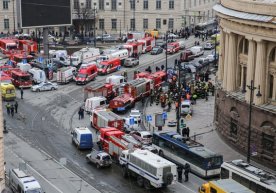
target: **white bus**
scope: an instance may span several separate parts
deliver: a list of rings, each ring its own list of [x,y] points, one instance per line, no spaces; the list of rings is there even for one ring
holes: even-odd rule
[[[245,162],[242,160],[234,160],[230,162],[224,162],[221,167],[221,179],[232,179],[247,187],[248,188],[257,193],[276,193],[276,174],[273,174],[258,168]]]
[[[160,156],[165,158],[171,161],[176,164],[184,167],[187,162],[189,164],[192,172],[204,178],[207,178],[220,175],[220,167],[223,162],[223,156],[219,154],[215,153],[210,150],[206,148],[201,144],[189,139],[187,139],[175,132],[162,131],[160,132],[153,132],[153,146],[157,149]]]

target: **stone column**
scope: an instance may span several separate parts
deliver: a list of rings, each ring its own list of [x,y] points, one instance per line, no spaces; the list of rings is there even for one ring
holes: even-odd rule
[[[272,100],[276,100],[276,74],[273,74],[273,87]]]
[[[265,99],[265,90],[266,84],[265,86],[266,66],[266,42],[262,41],[258,41],[257,44],[256,64],[255,72],[255,78],[254,85],[257,89],[255,89],[254,96],[254,101],[255,105],[260,105],[264,103]],[[262,95],[261,97],[257,97],[256,95],[258,91],[258,88],[259,84],[260,86],[260,91]]]
[[[228,55],[229,41],[229,34],[227,33],[225,33],[225,39],[224,52],[224,56],[223,71],[222,82],[223,80],[223,89],[226,90],[227,84],[227,73],[228,61],[228,57],[229,53]]]
[[[254,72],[255,66],[256,50],[256,42],[252,40],[249,40],[249,46],[248,55],[247,70],[246,85],[250,85],[251,84],[251,80],[254,80],[255,70]],[[245,99],[249,104],[250,98],[250,90],[246,89]]]
[[[227,83],[226,90],[229,91],[234,91],[236,88],[236,77],[237,59],[237,35],[233,33],[230,33],[229,38],[228,56],[227,58],[228,62],[227,71]]]
[[[225,54],[224,49],[225,51],[224,45],[225,47],[224,38],[225,34],[221,28],[220,38],[220,42],[219,59],[218,74],[218,80],[223,80],[224,68],[224,64]]]
[[[241,65],[241,78],[240,85],[241,91],[243,89],[244,81],[244,68],[246,68]]]

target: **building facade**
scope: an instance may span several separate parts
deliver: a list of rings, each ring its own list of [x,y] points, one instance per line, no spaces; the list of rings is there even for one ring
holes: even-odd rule
[[[17,22],[17,1],[15,0],[0,0],[0,33],[12,33],[18,29]]]
[[[216,0],[73,0],[73,16],[75,27],[77,26],[78,30],[83,29],[86,33],[94,30],[94,20],[96,27],[96,33],[100,34],[105,32],[113,34],[119,34],[120,32],[133,31],[143,31],[156,29],[162,32],[166,32],[167,30],[171,30],[175,31],[187,26],[192,26],[213,19],[214,15],[212,8],[216,2]],[[85,25],[82,27],[78,27],[80,22],[83,21],[83,14],[78,14],[81,13],[87,12],[89,16],[85,21]]]
[[[276,167],[276,11],[276,6],[273,1],[265,0],[233,0],[221,0],[219,4],[215,5],[214,9],[217,13],[221,30],[220,43],[220,55],[218,75],[218,83],[219,87],[216,94],[215,111],[215,122],[218,132],[229,142],[243,152],[247,153],[250,146],[250,155],[272,166]],[[250,145],[248,145],[249,129],[249,103],[252,102],[252,112]]]

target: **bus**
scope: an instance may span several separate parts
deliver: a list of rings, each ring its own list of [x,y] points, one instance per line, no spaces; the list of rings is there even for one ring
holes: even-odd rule
[[[257,193],[276,193],[276,174],[273,174],[267,171],[265,171],[248,163],[244,161],[239,159],[240,160],[235,160],[228,162],[224,162],[221,167],[221,179],[232,179],[247,187],[248,188]]]
[[[210,21],[202,23],[198,23],[195,27],[195,31],[199,32],[200,33],[206,33],[208,30],[208,34],[212,34],[216,31],[214,30],[216,25],[217,25],[217,21],[215,20],[210,20]]]
[[[184,167],[187,162],[190,165],[191,171],[195,174],[204,178],[208,178],[220,175],[220,167],[223,162],[223,156],[215,153],[206,148],[201,144],[197,142],[190,139],[185,138],[177,133],[173,132],[159,131],[161,132],[153,132],[153,147],[157,149],[160,156],[165,158],[171,161],[180,166]]]
[[[13,85],[19,88],[30,88],[32,86],[32,82],[31,75],[29,73],[22,71],[19,69],[13,69],[12,71],[11,69],[11,73],[12,81]]]

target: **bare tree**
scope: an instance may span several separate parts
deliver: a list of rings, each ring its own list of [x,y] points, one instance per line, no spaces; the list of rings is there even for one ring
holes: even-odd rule
[[[92,8],[87,6],[83,7],[78,6],[75,10],[75,13],[79,22],[78,23],[78,29],[82,30],[80,31],[83,37],[84,33],[84,27],[89,21],[91,19],[94,17],[93,13],[93,9]]]

